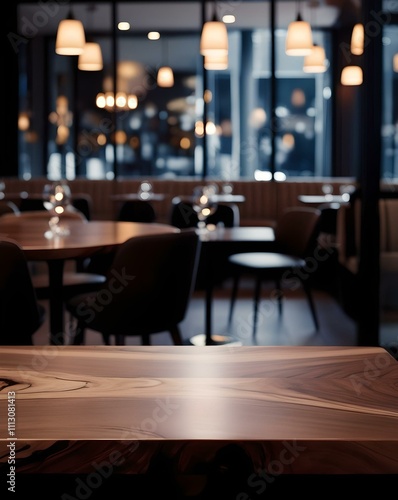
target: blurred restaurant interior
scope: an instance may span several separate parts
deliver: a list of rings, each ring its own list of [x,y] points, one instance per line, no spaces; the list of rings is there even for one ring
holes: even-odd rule
[[[91,219],[109,220],[115,217],[115,204],[109,198],[137,192],[143,180],[156,192],[165,194],[165,199],[153,203],[157,222],[168,223],[172,197],[192,194],[194,186],[210,182],[245,198],[239,205],[241,226],[274,226],[283,209],[307,203],[299,196],[319,196],[323,199],[308,205],[332,209],[333,256],[315,277],[315,286],[328,291],[356,323],[358,345],[379,345],[385,327],[390,348],[396,344],[397,278],[396,194],[398,170],[398,3],[390,0],[329,0],[151,1],[43,2],[15,1],[9,7],[11,14],[4,17],[7,36],[5,51],[5,126],[1,172],[4,200],[11,199],[11,194],[22,193],[25,198],[41,194],[46,183],[64,179],[73,193],[82,193],[90,199]],[[65,55],[58,47],[57,31],[61,20],[81,20],[86,51],[81,55]],[[221,21],[226,32],[227,51],[212,60],[202,52],[202,29],[207,21]],[[297,19],[311,28],[310,51],[288,53],[288,31]],[[328,203],[328,196],[354,194],[348,203]],[[354,210],[355,227],[342,228],[337,221],[348,223],[348,205]],[[98,61],[87,61],[89,45]],[[348,253],[349,240],[355,239],[356,249]]]

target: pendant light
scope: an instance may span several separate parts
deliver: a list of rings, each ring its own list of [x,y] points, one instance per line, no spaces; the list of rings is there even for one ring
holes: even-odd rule
[[[86,42],[84,46],[84,52],[78,56],[78,69],[85,71],[99,71],[103,69],[103,61],[101,48],[98,43],[90,42]]]
[[[299,2],[297,2],[298,8],[296,21],[289,23],[285,44],[285,51],[287,55],[296,56],[306,56],[310,54],[313,47],[312,29],[309,23],[303,20],[300,14]]]
[[[321,73],[325,72],[327,68],[326,65],[326,60],[325,51],[323,47],[314,44],[311,53],[304,58],[303,71],[306,73]]]
[[[362,69],[358,66],[348,66],[344,68],[343,69],[341,75],[341,84],[345,86],[354,86],[361,85],[363,81],[363,74]]]
[[[161,59],[166,61],[166,65],[161,67],[158,71],[157,78],[157,86],[167,88],[173,87],[174,83],[174,76],[173,71],[171,67],[167,65],[168,61],[168,55],[167,44],[165,47],[166,39],[163,45],[162,43],[162,47],[165,51],[164,57]]]
[[[87,39],[84,48],[83,53],[79,55],[78,62],[78,69],[85,71],[99,71],[103,69],[103,61],[101,47],[100,45],[92,40]],[[94,13],[97,8],[95,4],[87,6],[88,15],[88,19],[94,24]]]
[[[79,55],[83,53],[85,42],[86,42],[84,28],[82,22],[73,18],[72,13],[70,13],[67,18],[60,21],[57,31],[55,47],[55,52],[60,55]]]
[[[228,54],[228,35],[226,26],[224,22],[218,20],[217,15],[217,7],[216,0],[214,0],[214,11],[212,20],[205,23],[202,28],[200,43],[200,53],[204,56],[220,56]]]
[[[204,68],[207,70],[226,70],[228,67],[228,54],[217,54],[213,55],[206,55],[204,58]]]
[[[362,55],[364,50],[364,26],[359,23],[354,26],[352,33],[351,40],[351,45],[350,49],[352,54],[357,55]]]

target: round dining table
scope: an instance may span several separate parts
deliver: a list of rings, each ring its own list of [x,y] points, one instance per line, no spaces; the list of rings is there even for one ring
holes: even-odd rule
[[[0,239],[10,239],[16,242],[23,250],[28,261],[46,261],[48,266],[50,294],[49,304],[50,326],[50,344],[64,344],[64,322],[62,293],[64,264],[68,260],[89,258],[95,255],[114,251],[127,240],[133,237],[167,233],[179,232],[178,228],[165,224],[110,221],[93,221],[67,220],[62,222],[69,234],[63,235],[53,234],[49,228],[49,221],[45,219],[28,219],[16,217],[7,220],[0,217]]]

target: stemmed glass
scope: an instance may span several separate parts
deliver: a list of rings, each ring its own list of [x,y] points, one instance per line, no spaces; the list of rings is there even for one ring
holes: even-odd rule
[[[217,204],[214,199],[215,191],[213,186],[200,186],[194,189],[193,198],[193,208],[197,214],[199,222],[198,223],[198,229],[200,234],[204,234],[207,233],[206,221],[208,217],[214,213],[217,208]]]
[[[60,224],[60,218],[70,204],[71,196],[71,192],[69,186],[64,181],[57,181],[50,184],[45,184],[43,191],[43,202],[44,206],[49,212],[51,216],[50,219],[49,224],[52,236],[56,235],[61,236],[65,236],[69,234],[69,229],[64,225]]]

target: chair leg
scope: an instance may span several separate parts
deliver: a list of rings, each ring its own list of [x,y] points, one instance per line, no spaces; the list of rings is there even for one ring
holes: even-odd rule
[[[115,336],[115,345],[125,345],[125,336],[119,334]]]
[[[277,298],[278,302],[278,307],[280,317],[282,314],[282,296],[280,280],[278,279],[277,278],[275,283],[276,285],[276,289],[278,292],[278,296]]]
[[[75,345],[84,345],[85,343],[85,324],[81,322],[77,322],[72,344]]]
[[[150,336],[149,334],[142,334],[142,345],[147,346],[151,345]]]
[[[231,297],[230,302],[230,306],[228,320],[228,329],[230,329],[232,322],[233,312],[236,300],[239,284],[239,278],[240,278],[238,274],[234,275],[233,283]]]
[[[316,329],[316,331],[319,330],[319,324],[315,307],[310,286],[304,281],[301,283],[303,284],[303,288],[306,294],[311,311],[313,319]]]
[[[257,323],[258,311],[258,307],[260,299],[261,287],[261,278],[257,276],[255,285],[254,302],[254,306],[253,327],[253,331],[252,336],[253,334],[253,340],[256,336]]]
[[[175,326],[170,329],[170,333],[174,343],[174,345],[183,345],[183,343],[180,331],[178,327],[179,326]]]

